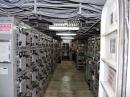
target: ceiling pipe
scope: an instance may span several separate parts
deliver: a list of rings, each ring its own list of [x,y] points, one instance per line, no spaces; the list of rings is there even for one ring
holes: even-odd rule
[[[86,31],[85,32],[78,35],[79,36],[86,34],[88,31],[89,33],[89,29],[90,30],[101,21],[99,20],[95,23]]]
[[[0,3],[1,5],[10,6],[23,5],[25,1],[26,0],[0,0]]]
[[[37,0],[34,0],[34,12],[36,15],[37,11]]]
[[[37,3],[37,6],[40,7],[54,7],[58,8],[59,7],[63,7],[76,8],[80,5],[78,4],[70,4],[72,3],[68,4],[64,4],[60,5],[56,4],[49,4]],[[34,3],[27,3],[22,5],[23,7],[30,6],[34,5]]]

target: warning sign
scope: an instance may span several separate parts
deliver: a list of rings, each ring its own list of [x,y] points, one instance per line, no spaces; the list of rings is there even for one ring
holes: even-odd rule
[[[0,33],[3,34],[7,34],[12,32],[12,30],[13,18],[11,17],[0,17]]]
[[[0,31],[11,31],[11,24],[0,24]]]

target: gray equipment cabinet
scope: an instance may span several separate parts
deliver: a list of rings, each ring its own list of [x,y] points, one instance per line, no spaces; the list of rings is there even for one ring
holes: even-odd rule
[[[0,97],[16,97],[16,88],[13,87],[16,87],[16,83],[17,83],[15,79],[16,79],[16,66],[14,58],[16,56],[13,40],[14,35],[12,29],[13,24],[14,20],[13,18],[10,17],[6,18],[0,18]]]
[[[52,44],[54,43],[52,38],[42,33],[20,21],[12,17],[0,17],[0,97],[39,97],[43,96],[43,90],[44,92],[53,69],[55,63],[53,63],[54,57],[51,57],[53,50],[53,46]],[[56,43],[58,41],[55,41],[55,45]]]

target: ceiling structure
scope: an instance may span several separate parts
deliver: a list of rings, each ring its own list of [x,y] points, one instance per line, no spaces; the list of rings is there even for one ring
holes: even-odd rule
[[[46,29],[49,24],[60,22],[60,23],[68,21],[80,21],[83,25],[80,30],[75,33],[79,34],[76,36],[77,39],[86,37],[90,35],[95,34],[99,32],[99,28],[101,15],[102,9],[104,5],[106,0],[0,0],[0,16],[14,16],[20,19],[21,19],[30,25],[47,34],[59,38],[55,35],[55,31],[48,31],[48,29]]]

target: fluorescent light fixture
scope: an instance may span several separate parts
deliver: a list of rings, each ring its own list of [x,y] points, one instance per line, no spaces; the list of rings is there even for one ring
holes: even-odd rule
[[[74,36],[78,34],[74,33],[56,33],[56,35],[63,36]]]
[[[60,27],[56,26],[58,27],[54,26],[49,26],[49,29],[52,30],[57,30],[61,31],[68,30],[79,30],[79,27],[67,27],[63,26],[62,28],[62,26]]]
[[[70,40],[64,40],[61,42],[66,43],[70,43],[72,41]]]
[[[73,37],[61,37],[61,39],[67,40],[71,40],[75,38]]]

